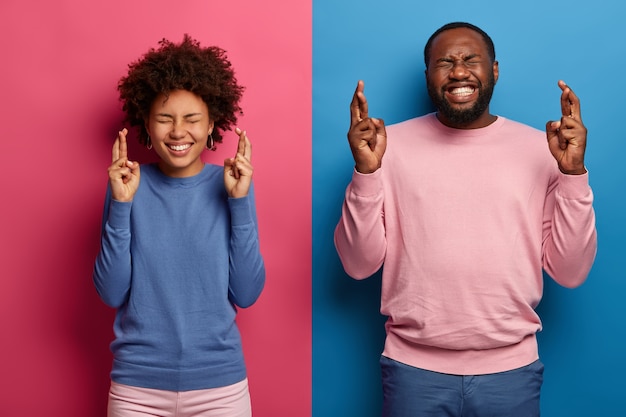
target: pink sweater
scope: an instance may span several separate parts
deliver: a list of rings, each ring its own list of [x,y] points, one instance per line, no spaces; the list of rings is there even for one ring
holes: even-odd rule
[[[355,171],[346,192],[341,218],[335,232],[335,245],[346,272],[358,280],[374,274],[383,264],[381,312],[388,317],[384,355],[412,366],[449,374],[470,375],[499,372],[524,366],[539,358],[535,333],[541,329],[541,321],[534,310],[543,295],[542,268],[562,286],[576,287],[586,279],[596,254],[596,236],[592,194],[587,175],[569,176],[561,173],[548,149],[544,132],[501,117],[487,128],[471,130],[452,129],[441,124],[433,113],[387,127],[388,142],[381,169],[368,176]]]

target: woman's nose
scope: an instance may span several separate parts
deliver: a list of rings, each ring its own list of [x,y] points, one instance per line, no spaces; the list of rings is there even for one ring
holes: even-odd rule
[[[170,137],[175,138],[180,138],[184,137],[186,133],[184,129],[183,123],[179,122],[180,121],[175,121],[172,126],[172,128],[170,132]]]

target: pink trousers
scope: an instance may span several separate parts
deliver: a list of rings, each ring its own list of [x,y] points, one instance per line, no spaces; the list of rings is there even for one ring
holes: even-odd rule
[[[229,386],[209,389],[180,392],[176,392],[136,387],[111,382],[108,405],[108,417],[224,417],[252,417],[251,405],[247,378],[240,382]]]

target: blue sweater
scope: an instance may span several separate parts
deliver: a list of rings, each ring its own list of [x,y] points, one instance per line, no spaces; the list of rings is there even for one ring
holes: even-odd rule
[[[105,203],[100,251],[95,262],[93,278],[97,291],[104,302],[117,309],[114,327],[115,339],[111,344],[114,360],[111,377],[115,382],[135,386],[174,391],[183,391],[226,386],[243,380],[246,376],[240,336],[235,320],[236,306],[247,307],[253,304],[261,293],[265,279],[264,263],[260,253],[253,190],[246,198],[229,198],[224,188],[222,167],[207,164],[199,175],[186,178],[173,178],[163,175],[156,165],[142,165],[140,186],[132,202],[124,203],[113,200],[108,189]]]

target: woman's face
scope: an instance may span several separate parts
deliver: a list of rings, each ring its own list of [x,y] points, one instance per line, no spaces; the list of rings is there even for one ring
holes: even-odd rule
[[[172,177],[186,177],[196,175],[202,171],[204,164],[201,159],[201,155],[207,144],[208,137],[213,129],[214,123],[210,118],[208,108],[202,98],[186,90],[173,90],[167,97],[161,93],[153,102],[146,126],[153,147],[160,159],[159,166],[163,173]]]

